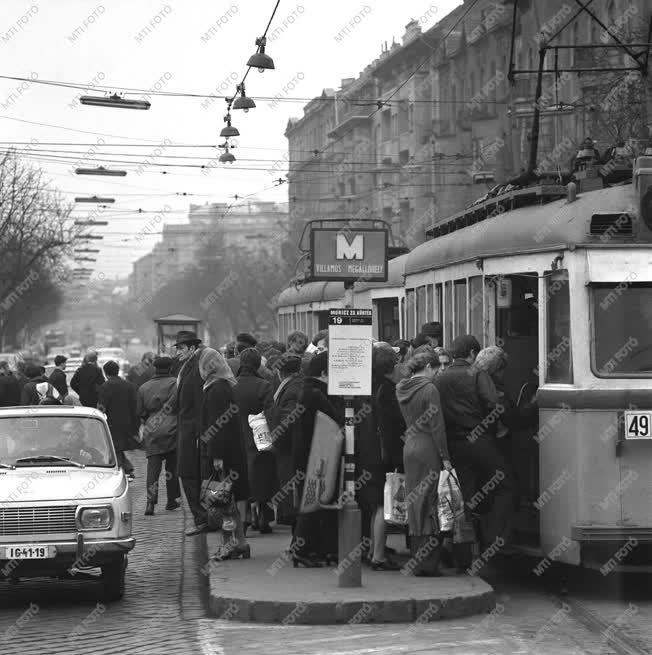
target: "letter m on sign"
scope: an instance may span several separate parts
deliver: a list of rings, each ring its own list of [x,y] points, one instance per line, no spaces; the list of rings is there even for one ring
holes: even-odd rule
[[[346,234],[338,233],[336,236],[336,260],[353,259],[364,259],[364,236],[360,234],[354,236],[350,243]]]

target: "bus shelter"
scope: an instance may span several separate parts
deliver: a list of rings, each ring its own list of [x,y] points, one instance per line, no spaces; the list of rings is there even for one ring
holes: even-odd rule
[[[181,314],[172,314],[174,315],[165,316],[154,320],[157,327],[158,354],[174,357],[175,353],[173,346],[176,340],[176,336],[178,332],[183,330],[192,331],[199,335],[199,327],[201,323],[201,319]]]

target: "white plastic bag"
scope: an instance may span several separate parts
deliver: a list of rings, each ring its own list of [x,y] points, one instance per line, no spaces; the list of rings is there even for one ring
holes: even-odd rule
[[[455,470],[442,470],[438,482],[438,516],[441,532],[453,532],[453,543],[464,543],[474,541],[475,536],[472,524],[466,517],[463,496]]]
[[[405,484],[405,478],[404,474],[394,472],[392,473],[386,473],[386,480],[384,488],[384,520],[388,523],[396,525],[407,525],[407,508]]]
[[[248,416],[248,421],[253,433],[254,441],[256,446],[259,451],[264,451],[269,449],[273,443],[273,439],[264,414],[263,412],[257,414]]]

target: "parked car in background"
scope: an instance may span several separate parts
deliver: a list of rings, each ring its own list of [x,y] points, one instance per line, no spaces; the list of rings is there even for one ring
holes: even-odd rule
[[[0,414],[0,496],[3,500],[0,516],[0,577],[16,582],[23,578],[41,577],[72,578],[81,570],[85,573],[98,568],[106,601],[120,600],[124,592],[127,554],[136,545],[132,533],[132,499],[127,477],[118,464],[105,416],[97,410],[84,407],[56,406],[33,406],[28,408],[2,408]]]

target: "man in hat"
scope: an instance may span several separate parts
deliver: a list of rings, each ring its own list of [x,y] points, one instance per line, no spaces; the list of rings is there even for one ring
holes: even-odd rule
[[[68,395],[68,386],[65,371],[67,359],[64,355],[57,355],[54,360],[55,367],[49,377],[49,381],[59,393],[62,399]]]
[[[188,537],[207,531],[208,527],[206,511],[202,506],[200,500],[201,479],[200,470],[200,456],[198,445],[200,434],[200,416],[203,392],[203,381],[199,372],[199,358],[203,347],[195,332],[189,331],[178,331],[174,346],[177,350],[177,358],[182,364],[177,381],[177,473],[181,481],[186,498],[195,523],[195,528],[185,533]]]

